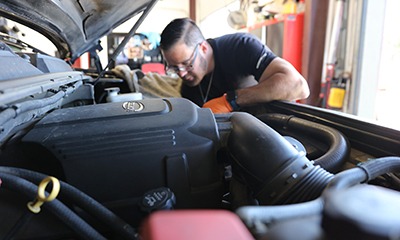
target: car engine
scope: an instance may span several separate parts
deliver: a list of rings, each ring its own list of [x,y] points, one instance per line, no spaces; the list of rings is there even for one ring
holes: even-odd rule
[[[15,71],[3,81],[0,97],[3,105],[0,114],[0,140],[1,144],[0,161],[0,236],[4,239],[154,239],[157,232],[163,236],[170,228],[177,234],[184,234],[184,229],[196,226],[192,234],[212,234],[217,237],[222,232],[227,239],[236,234],[244,239],[321,239],[344,238],[371,239],[397,239],[400,235],[398,228],[400,221],[396,202],[400,199],[398,178],[399,156],[377,156],[368,161],[355,162],[353,156],[357,142],[333,127],[291,114],[264,109],[260,112],[246,111],[227,114],[214,114],[208,109],[200,108],[184,98],[149,98],[116,102],[96,102],[94,81],[91,77],[69,68],[65,62],[35,55],[34,67],[5,47],[0,53],[18,61],[25,71],[36,73],[35,77],[22,75]],[[98,84],[120,82],[103,78]],[[161,216],[162,224],[151,221]],[[5,65],[16,65],[1,58]],[[196,219],[205,217],[200,226]],[[223,231],[230,228],[229,234]],[[230,227],[231,221],[237,221]]]

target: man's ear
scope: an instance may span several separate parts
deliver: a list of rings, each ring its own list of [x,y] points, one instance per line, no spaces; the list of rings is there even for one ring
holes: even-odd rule
[[[199,47],[201,51],[205,54],[208,52],[210,47],[207,41],[204,40],[202,43],[200,43]]]

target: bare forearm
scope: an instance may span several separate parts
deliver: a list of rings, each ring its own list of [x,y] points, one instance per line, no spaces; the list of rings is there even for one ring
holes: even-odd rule
[[[285,61],[278,59],[277,61],[273,60],[271,68],[266,70],[259,81],[259,84],[248,88],[236,90],[238,95],[237,102],[240,106],[245,106],[265,102],[269,102],[275,100],[290,100],[288,101],[303,99],[307,98],[309,94],[309,88],[306,81],[294,68]]]

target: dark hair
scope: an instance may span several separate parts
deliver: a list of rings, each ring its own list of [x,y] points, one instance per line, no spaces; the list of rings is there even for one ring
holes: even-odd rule
[[[180,19],[175,19],[168,24],[161,34],[160,48],[165,51],[167,51],[175,44],[182,40],[187,46],[194,46],[199,43],[205,40],[205,39],[201,31],[194,21],[188,18],[178,18]]]

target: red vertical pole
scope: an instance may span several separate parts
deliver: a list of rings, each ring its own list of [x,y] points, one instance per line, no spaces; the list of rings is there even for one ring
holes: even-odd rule
[[[302,63],[303,36],[304,22],[304,12],[299,14],[289,14],[285,15],[284,28],[283,44],[282,55],[283,58],[288,61],[301,73]]]

